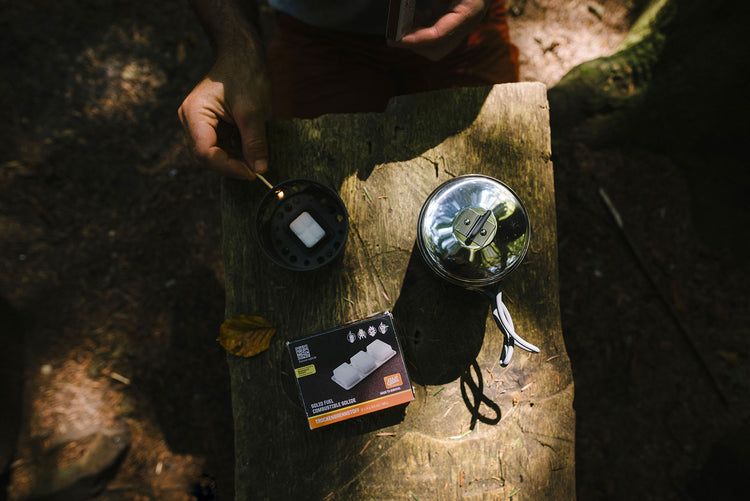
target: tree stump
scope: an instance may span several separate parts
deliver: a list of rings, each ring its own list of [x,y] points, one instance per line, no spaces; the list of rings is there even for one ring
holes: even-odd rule
[[[268,130],[272,182],[301,177],[322,181],[339,193],[349,212],[350,232],[343,253],[330,265],[312,272],[291,272],[271,263],[260,250],[254,235],[254,212],[267,189],[260,183],[224,180],[222,198],[223,239],[227,316],[262,315],[279,329],[268,350],[250,359],[228,355],[234,411],[237,499],[498,499],[516,495],[529,499],[571,499],[575,498],[573,379],[560,325],[555,204],[546,88],[537,82],[434,92],[395,98],[384,113],[327,115],[314,120],[271,121]],[[524,202],[532,223],[531,247],[522,265],[504,280],[504,295],[519,335],[542,349],[536,355],[517,349],[508,368],[499,366],[503,338],[490,315],[488,301],[481,294],[446,283],[426,268],[415,242],[419,209],[433,189],[451,177],[468,173],[486,174],[507,183]],[[285,342],[385,310],[392,310],[417,399],[409,404],[310,431],[302,408]]]

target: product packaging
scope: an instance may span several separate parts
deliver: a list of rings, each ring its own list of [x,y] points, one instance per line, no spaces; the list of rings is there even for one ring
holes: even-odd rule
[[[395,329],[392,315],[388,310],[362,320],[286,343],[288,348],[301,397],[310,428],[312,429],[409,402],[414,400],[414,394]]]

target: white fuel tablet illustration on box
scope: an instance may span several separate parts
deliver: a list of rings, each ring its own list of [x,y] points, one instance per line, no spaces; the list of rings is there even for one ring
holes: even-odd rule
[[[360,382],[395,355],[396,351],[387,343],[380,340],[375,340],[367,346],[366,351],[360,351],[351,357],[350,361],[343,363],[336,368],[333,372],[332,380],[347,391]]]

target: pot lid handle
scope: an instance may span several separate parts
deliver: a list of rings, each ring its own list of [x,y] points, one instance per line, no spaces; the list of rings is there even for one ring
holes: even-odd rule
[[[465,241],[465,245],[470,245],[473,241],[476,236],[480,233],[484,226],[487,221],[492,214],[492,210],[486,210],[481,217],[477,218],[468,233]]]

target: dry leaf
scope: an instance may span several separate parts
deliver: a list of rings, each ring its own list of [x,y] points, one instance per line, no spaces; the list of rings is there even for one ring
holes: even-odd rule
[[[186,56],[186,49],[184,43],[180,42],[177,47],[177,52],[176,57],[178,62],[181,63],[185,60]]]
[[[716,354],[725,361],[728,365],[732,367],[736,367],[739,363],[739,353],[723,350],[716,350]]]
[[[269,347],[271,339],[276,332],[276,328],[264,318],[257,316],[248,316],[242,315],[228,319],[221,325],[220,334],[217,340],[228,352],[234,355],[244,357],[250,357],[258,354],[264,351]]]

